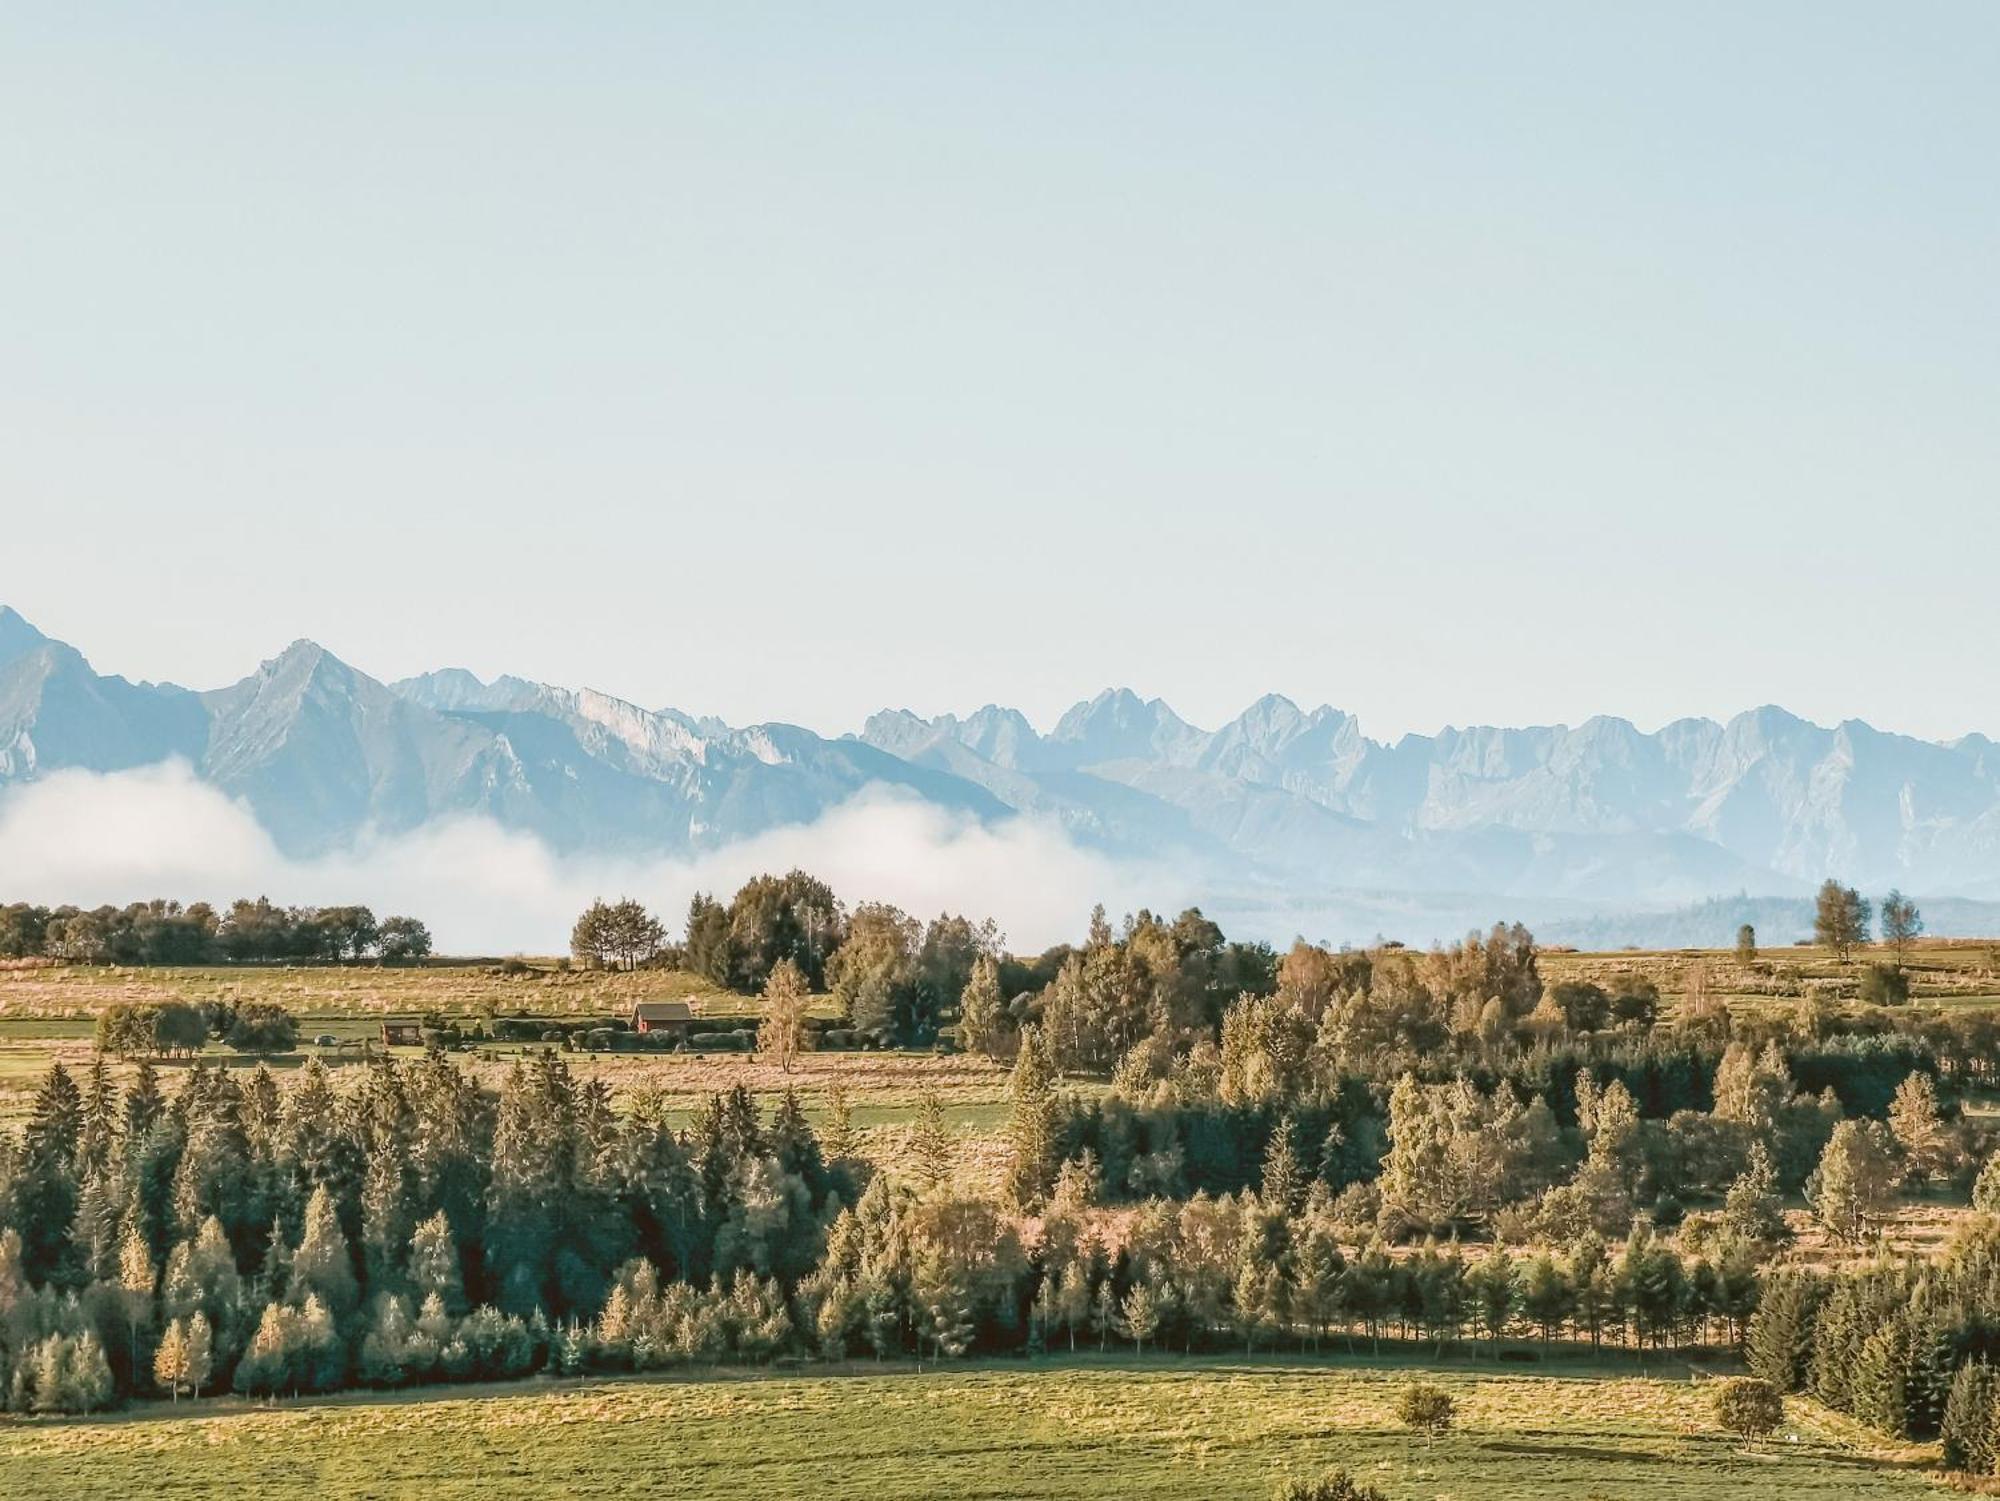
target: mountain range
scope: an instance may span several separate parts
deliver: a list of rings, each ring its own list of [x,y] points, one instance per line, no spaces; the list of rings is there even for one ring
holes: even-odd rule
[[[1471,728],[1373,741],[1349,713],[1266,695],[1218,730],[1191,726],[1162,701],[1115,688],[1072,708],[1045,734],[1018,711],[990,705],[964,718],[884,710],[838,739],[781,723],[737,727],[670,708],[645,709],[603,693],[446,669],[386,684],[310,642],[297,641],[238,683],[204,692],[101,674],[79,653],[0,606],[0,789],[72,767],[107,773],[176,758],[252,810],[284,852],[309,856],[453,815],[484,815],[568,853],[689,854],[815,818],[867,788],[880,786],[986,823],[1025,814],[1057,823],[1080,845],[1173,870],[1216,911],[1255,912],[1280,937],[1297,913],[1538,912],[1571,918],[1688,904],[1721,894],[1798,898],[1824,877],[1939,896],[2000,899],[2000,746],[1980,735],[1933,743],[1850,721],[1825,728],[1769,706],[1721,722],[1687,718],[1650,733],[1608,716],[1573,727]]]

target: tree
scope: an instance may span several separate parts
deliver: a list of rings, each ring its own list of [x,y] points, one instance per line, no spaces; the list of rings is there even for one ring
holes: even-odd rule
[[[1449,1393],[1434,1383],[1414,1382],[1406,1385],[1399,1391],[1396,1402],[1396,1414],[1398,1421],[1411,1430],[1422,1434],[1431,1442],[1452,1427],[1455,1417],[1455,1402]]]
[[[175,1403],[183,1392],[194,1396],[208,1382],[212,1369],[212,1339],[209,1322],[197,1311],[188,1319],[175,1319],[168,1326],[155,1353],[153,1371],[155,1383],[167,1390]]]
[[[1790,1239],[1791,1233],[1784,1219],[1776,1172],[1764,1143],[1754,1142],[1745,1171],[1732,1183],[1725,1196],[1721,1224],[1727,1235],[1762,1248],[1774,1247]]]
[[[1880,908],[1881,940],[1890,947],[1898,970],[1904,967],[1909,949],[1924,931],[1924,921],[1915,903],[1894,888],[1883,898]]]
[[[1996,1433],[1996,1399],[2000,1399],[2000,1372],[1984,1360],[1971,1360],[1960,1364],[1954,1372],[1940,1425],[1942,1460],[1945,1470],[1969,1474],[1988,1475],[1994,1466]]]
[[[809,1045],[810,1035],[805,1023],[810,996],[805,974],[789,959],[782,959],[771,971],[763,990],[763,1017],[757,1033],[758,1051],[787,1073],[791,1072],[798,1055]]]
[[[916,1119],[912,1129],[911,1152],[914,1175],[927,1189],[936,1190],[949,1179],[956,1165],[957,1151],[945,1119],[942,1100],[935,1090],[926,1088],[919,1097]]]
[[[403,963],[429,957],[433,951],[432,936],[425,923],[413,917],[398,915],[383,919],[378,930],[376,946],[380,959],[389,964]]]
[[[1159,1327],[1161,1312],[1157,1295],[1146,1283],[1134,1283],[1122,1304],[1122,1327],[1135,1342],[1135,1353],[1143,1354],[1145,1343],[1153,1338]]]
[[[1817,1217],[1836,1238],[1857,1244],[1886,1206],[1896,1176],[1893,1149],[1885,1130],[1878,1122],[1843,1120],[1836,1125],[1818,1166],[1806,1185],[1806,1196]]]
[[[1000,984],[998,963],[992,955],[981,953],[975,961],[961,995],[957,1039],[962,1049],[992,1058],[1004,1057],[1011,1034],[1007,1021]]]
[[[1730,1433],[1753,1440],[1769,1435],[1783,1420],[1783,1402],[1779,1391],[1768,1383],[1755,1377],[1740,1377],[1724,1380],[1717,1389],[1713,1401],[1713,1411],[1718,1424]]]
[[[666,942],[665,928],[638,901],[627,898],[610,905],[599,898],[578,918],[571,935],[571,953],[579,960],[598,967],[613,967],[631,970],[654,957]]]
[[[1735,942],[1735,957],[1740,964],[1748,965],[1754,963],[1758,956],[1757,937],[1755,927],[1747,922],[1738,927]]]
[[[858,906],[849,922],[847,938],[826,965],[827,985],[854,1029],[874,1035],[897,1035],[907,1040],[920,1040],[928,1015],[920,1000],[918,957],[922,925],[895,907],[873,903]]]
[[[837,1081],[828,1086],[826,1093],[826,1123],[818,1133],[827,1161],[837,1161],[858,1157],[860,1147],[860,1136],[854,1122],[850,1095],[845,1085]]]
[[[141,1336],[152,1323],[157,1274],[149,1243],[135,1222],[128,1219],[120,1245],[118,1264],[118,1287],[127,1325],[130,1368],[135,1376],[142,1369]]]
[[[1011,1202],[1024,1210],[1038,1206],[1052,1188],[1061,1154],[1056,1135],[1056,1104],[1053,1075],[1040,1029],[1030,1028],[1023,1031],[1010,1080],[1011,1111],[1007,1131],[1010,1153],[1004,1189]]]
[[[1841,961],[1846,962],[1854,948],[1867,943],[1871,916],[1869,905],[1854,888],[1841,886],[1836,880],[1827,879],[1817,894],[1814,926],[1815,942],[1832,950]]]
[[[292,1258],[288,1300],[299,1307],[315,1297],[336,1320],[344,1320],[355,1311],[359,1297],[351,1253],[340,1223],[335,1201],[324,1183],[314,1189],[307,1205],[303,1233]]]
[[[1280,1120],[1267,1145],[1263,1167],[1262,1198],[1267,1207],[1289,1216],[1297,1213],[1304,1203],[1308,1176],[1294,1146],[1297,1128],[1294,1118],[1288,1114]]]
[[[176,1405],[181,1391],[188,1385],[187,1366],[187,1335],[184,1323],[177,1319],[168,1325],[155,1352],[153,1367],[153,1376],[156,1384],[167,1391]]]
[[[1890,1103],[1888,1121],[1890,1134],[1902,1152],[1908,1176],[1920,1183],[1928,1182],[1946,1167],[1948,1140],[1934,1084],[1929,1074],[1913,1070],[1903,1079]]]
[[[418,1303],[435,1296],[447,1313],[456,1316],[464,1312],[465,1304],[460,1257],[446,1213],[441,1210],[417,1226],[411,1237],[407,1269],[408,1282]]]

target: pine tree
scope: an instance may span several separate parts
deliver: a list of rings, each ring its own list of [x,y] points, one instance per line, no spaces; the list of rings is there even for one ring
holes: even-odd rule
[[[383,1291],[399,1285],[403,1277],[403,1255],[412,1230],[408,1165],[400,1142],[384,1142],[369,1153],[361,1197],[362,1219],[361,1232],[364,1268],[370,1288]]]
[[[270,1302],[265,1304],[254,1334],[236,1368],[234,1382],[237,1392],[255,1396],[272,1396],[294,1384],[294,1337],[288,1310],[280,1303]]]
[[[1850,1384],[1850,1409],[1855,1419],[1891,1437],[1908,1438],[1909,1336],[1902,1317],[1892,1314],[1876,1326],[1860,1345]]]
[[[927,1088],[920,1094],[911,1142],[912,1166],[915,1177],[928,1190],[935,1191],[950,1179],[956,1167],[957,1149],[945,1120],[942,1100],[935,1090]]]
[[[358,1290],[351,1255],[332,1196],[324,1184],[314,1189],[307,1206],[303,1233],[292,1258],[287,1300],[299,1308],[315,1297],[336,1322],[345,1322],[358,1305]]]
[[[410,1240],[407,1270],[408,1281],[420,1301],[436,1296],[446,1311],[454,1316],[463,1313],[465,1306],[460,1258],[447,1216],[441,1209],[416,1228]]]
[[[1010,1156],[1005,1185],[1006,1196],[1016,1206],[1027,1210],[1042,1204],[1052,1186],[1059,1166],[1055,1124],[1055,1095],[1053,1071],[1041,1029],[1029,1028],[1023,1031],[1010,1082],[1011,1110],[1008,1128]]]
[[[1967,1474],[1983,1475],[1991,1473],[1995,1458],[1995,1407],[2000,1398],[2000,1374],[1983,1359],[1961,1363],[1953,1374],[1940,1428],[1943,1468]]]
[[[1731,1185],[1725,1196],[1722,1219],[1725,1234],[1765,1247],[1777,1246],[1790,1238],[1790,1231],[1784,1220],[1775,1169],[1763,1142],[1752,1144],[1747,1168]]]
[[[860,1136],[854,1125],[850,1095],[845,1085],[835,1082],[828,1086],[826,1093],[826,1123],[820,1134],[824,1154],[829,1161],[851,1160],[859,1156]]]
[[[1160,1301],[1154,1290],[1144,1282],[1137,1282],[1128,1292],[1121,1307],[1121,1328],[1134,1341],[1136,1354],[1143,1354],[1145,1345],[1158,1331],[1161,1319]]]
[[[1288,1113],[1280,1120],[1269,1141],[1263,1167],[1262,1197],[1267,1207],[1286,1215],[1296,1214],[1303,1205],[1308,1176],[1295,1148],[1296,1122]]]
[[[1810,1273],[1786,1270],[1774,1274],[1766,1283],[1756,1311],[1750,1320],[1746,1356],[1751,1373],[1783,1394],[1804,1390],[1810,1370],[1815,1338],[1815,1317],[1819,1304],[1821,1285]]]

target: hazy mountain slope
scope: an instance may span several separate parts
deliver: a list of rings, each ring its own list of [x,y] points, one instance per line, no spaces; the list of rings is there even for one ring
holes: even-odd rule
[[[193,757],[203,743],[204,717],[196,697],[178,689],[132,684],[121,678],[100,676],[75,649],[58,642],[16,635],[11,659],[0,642],[0,753],[0,783],[67,768],[112,771],[149,764],[175,755]]]
[[[246,802],[285,850],[303,854],[457,815],[485,815],[567,852],[685,853],[812,821],[867,787],[885,787],[974,819],[1047,818],[1088,847],[1173,870],[1184,886],[1262,913],[1542,911],[1580,920],[1611,909],[1668,908],[1725,892],[1795,901],[1828,873],[1879,891],[1893,883],[1928,897],[2000,897],[2000,748],[1981,735],[1939,745],[1849,722],[1824,728],[1768,706],[1721,723],[1690,718],[1648,733],[1608,716],[1573,726],[1469,727],[1375,742],[1349,713],[1266,695],[1214,731],[1191,725],[1162,701],[1115,688],[1074,706],[1044,735],[1016,710],[991,704],[963,718],[883,711],[840,740],[781,723],[740,728],[673,709],[645,709],[605,693],[445,669],[386,686],[309,642],[296,643],[239,683],[202,693],[100,675],[77,652],[0,607],[0,786],[72,767],[109,771],[183,757],[205,781]]]

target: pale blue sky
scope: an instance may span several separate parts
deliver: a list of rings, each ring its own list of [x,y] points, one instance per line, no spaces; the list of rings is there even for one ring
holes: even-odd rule
[[[882,703],[933,711],[1012,701],[1041,721],[1108,682],[1128,683],[1212,724],[1267,688],[1356,710],[1377,734],[1468,722],[1724,714],[1765,701],[1937,735],[2000,727],[1989,649],[2000,624],[2000,7],[1981,4],[888,5],[11,5],[0,22],[0,597],[110,670],[215,685],[302,634],[384,678],[446,663],[596,685],[648,704],[846,729]]]

